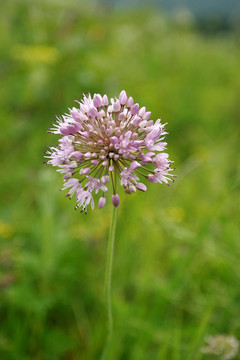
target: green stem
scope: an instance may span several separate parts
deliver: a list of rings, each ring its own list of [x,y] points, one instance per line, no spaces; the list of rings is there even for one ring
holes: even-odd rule
[[[112,218],[111,225],[110,227],[108,243],[106,272],[105,295],[105,297],[107,306],[108,322],[109,339],[111,339],[112,338],[113,328],[112,307],[111,309],[111,288],[112,266],[113,262],[114,246],[115,236],[116,224],[118,208],[114,206],[113,205]]]
[[[118,211],[118,207],[112,206],[112,217],[110,226],[109,231],[108,241],[107,258],[106,266],[105,281],[105,298],[107,310],[108,324],[108,337],[104,352],[101,360],[106,359],[110,347],[112,342],[113,332],[113,321],[111,301],[111,288],[112,268],[113,262],[114,246],[116,229],[117,215]],[[115,191],[118,191],[118,181],[116,171],[115,174]]]

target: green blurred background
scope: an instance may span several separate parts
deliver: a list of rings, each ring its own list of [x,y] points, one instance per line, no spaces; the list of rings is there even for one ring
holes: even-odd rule
[[[122,6],[105,2],[69,0],[9,0],[1,3],[0,22],[0,107],[1,195],[0,218],[0,360],[86,360],[99,359],[106,340],[106,319],[104,307],[104,273],[111,204],[100,210],[89,211],[88,216],[74,211],[74,200],[68,201],[60,191],[62,179],[55,169],[43,164],[43,154],[48,145],[57,145],[57,136],[45,133],[54,121],[54,115],[66,112],[83,93],[94,92],[117,96],[123,88],[141,105],[152,111],[152,119],[160,117],[168,124],[168,152],[175,163],[177,178],[172,186],[149,184],[147,192],[130,195],[121,194],[114,262],[112,295],[114,319],[114,338],[109,360],[186,360],[213,359],[201,353],[205,335],[230,334],[240,339],[239,204],[239,146],[240,42],[239,21],[216,17],[196,16],[187,8],[165,13],[159,6]]]

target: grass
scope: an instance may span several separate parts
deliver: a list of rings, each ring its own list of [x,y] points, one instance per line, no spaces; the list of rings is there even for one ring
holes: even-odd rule
[[[13,1],[2,4],[0,37],[1,71],[0,108],[1,117],[0,148],[1,153],[0,260],[0,358],[5,360],[90,360],[99,358],[105,342],[107,328],[104,304],[104,275],[107,245],[107,236],[111,210],[110,206],[84,215],[74,211],[74,201],[68,201],[58,189],[62,187],[62,178],[53,169],[42,164],[44,149],[57,142],[54,135],[45,134],[55,115],[65,112],[83,92],[101,92],[115,97],[123,88],[140,103],[152,110],[153,119],[161,116],[168,125],[168,150],[175,163],[178,178],[171,188],[150,183],[146,194],[121,195],[114,260],[112,293],[114,324],[114,336],[110,359],[128,360],[190,360],[211,359],[200,352],[205,336],[223,333],[240,337],[239,316],[239,257],[240,253],[239,232],[239,169],[238,157],[240,69],[239,62],[239,36],[236,32],[208,37],[197,32],[190,26],[179,27],[156,11],[137,10],[117,13],[108,8],[100,9],[82,2]]]

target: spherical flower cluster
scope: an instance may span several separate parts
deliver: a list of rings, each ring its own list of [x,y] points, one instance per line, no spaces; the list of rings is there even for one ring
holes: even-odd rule
[[[113,191],[112,198],[113,206],[119,206],[119,196],[116,192],[116,188],[114,178],[119,177],[125,192],[129,194],[133,193],[137,190],[146,191],[148,187],[140,181],[141,177],[153,183],[168,183],[172,181],[170,171],[171,162],[168,158],[168,154],[163,151],[167,144],[164,140],[166,134],[164,125],[159,118],[155,123],[150,119],[151,113],[145,107],[139,108],[139,104],[134,102],[133,98],[127,96],[126,91],[121,91],[119,98],[113,99],[109,102],[107,95],[94,94],[93,98],[89,95],[83,97],[78,109],[74,107],[70,109],[70,113],[57,118],[57,122],[50,131],[61,136],[57,147],[50,147],[46,155],[48,164],[58,167],[60,172],[64,174],[64,184],[63,189],[69,189],[66,196],[72,197],[76,192],[76,208],[80,207],[85,213],[89,204],[94,208],[94,201],[93,194],[101,193],[97,207],[102,208],[106,202],[105,194],[109,189],[109,183]]]

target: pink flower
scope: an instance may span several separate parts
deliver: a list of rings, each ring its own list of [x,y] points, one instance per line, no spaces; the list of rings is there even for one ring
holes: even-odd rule
[[[109,102],[107,95],[94,94],[93,99],[90,95],[84,96],[78,107],[70,109],[70,113],[57,118],[57,122],[51,130],[52,133],[60,135],[58,147],[51,147],[47,153],[48,163],[59,168],[59,172],[63,174],[64,184],[62,189],[69,189],[66,196],[72,197],[75,193],[77,203],[76,208],[80,207],[83,211],[87,212],[87,205],[94,209],[94,201],[93,194],[100,194],[97,207],[101,208],[105,206],[106,200],[105,194],[111,186],[113,190],[112,201],[114,206],[118,206],[120,201],[113,182],[114,173],[119,177],[125,193],[133,193],[138,190],[147,191],[147,186],[140,181],[140,177],[154,183],[169,183],[172,179],[170,166],[172,162],[168,158],[168,153],[158,153],[165,150],[167,144],[164,140],[166,134],[164,125],[159,118],[155,123],[150,119],[151,113],[145,107],[139,108],[139,104],[135,103],[132,97],[128,97],[124,90],[120,93],[119,98],[113,99]]]

